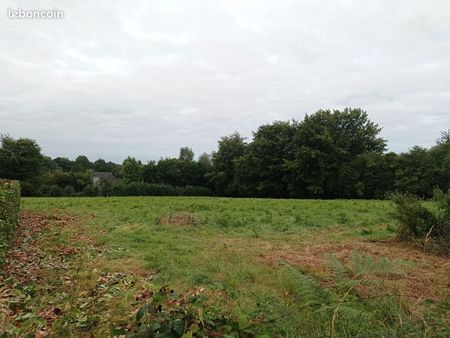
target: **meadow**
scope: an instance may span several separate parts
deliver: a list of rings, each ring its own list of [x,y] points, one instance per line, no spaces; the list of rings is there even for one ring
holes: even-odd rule
[[[136,313],[160,288],[167,288],[183,297],[197,296],[199,302],[194,306],[199,325],[219,325],[214,335],[236,337],[387,337],[449,337],[449,284],[450,268],[448,259],[395,240],[396,225],[391,216],[392,207],[389,201],[365,200],[322,200],[242,199],[199,197],[102,197],[98,198],[22,198],[22,218],[42,224],[42,230],[24,236],[24,248],[14,248],[13,254],[20,258],[20,250],[26,250],[40,261],[22,265],[23,274],[12,266],[9,285],[14,285],[13,296],[18,305],[17,313],[7,321],[7,334],[18,336],[37,333],[41,336],[120,336],[137,330]],[[192,325],[184,337],[196,336],[197,327]]]

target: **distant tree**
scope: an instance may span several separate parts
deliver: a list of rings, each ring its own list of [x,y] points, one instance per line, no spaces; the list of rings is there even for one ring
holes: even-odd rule
[[[134,157],[128,157],[123,161],[122,166],[122,175],[125,181],[130,182],[137,182],[142,181],[143,177],[142,175],[143,173],[143,167],[141,161],[136,160]]]
[[[155,161],[149,161],[147,164],[143,165],[142,173],[143,181],[146,183],[160,183],[157,178],[158,172],[158,170],[157,165]]]
[[[8,136],[0,136],[0,177],[4,178],[22,180],[30,179],[40,174],[41,172],[44,159],[39,146],[35,141],[24,138],[20,138],[16,140]]]
[[[112,172],[117,165],[117,164],[114,163],[109,161],[110,162],[107,162],[103,159],[99,159],[94,162],[94,171],[101,172]]]
[[[348,163],[358,156],[366,152],[382,153],[386,146],[385,140],[379,137],[381,129],[374,123],[370,121],[366,112],[360,109],[347,108],[342,111],[336,110],[332,111],[326,110],[321,110],[311,115],[306,115],[304,120],[300,122],[294,139],[294,160],[289,160],[286,165],[290,172],[289,189],[292,195],[298,197],[324,197],[329,198],[341,196],[341,187],[347,183],[339,180],[344,164]]]
[[[198,165],[199,169],[202,173],[200,178],[201,182],[199,185],[206,186],[204,187],[212,188],[212,186],[209,178],[211,174],[213,168],[211,155],[206,153],[204,153],[199,156],[198,161]]]
[[[437,184],[436,180],[438,172],[438,169],[433,160],[431,153],[426,149],[421,147],[415,146],[407,153],[403,153],[399,155],[399,165],[396,173],[395,188],[399,191],[423,197],[431,197],[433,189]]]
[[[181,149],[180,147],[179,160],[189,161],[193,161],[194,159],[194,153],[190,147],[182,147]]]
[[[203,166],[207,168],[211,167],[212,164],[211,155],[210,155],[207,153],[203,153],[199,156],[198,161],[202,166]]]
[[[443,132],[440,138],[435,146],[430,149],[430,154],[432,158],[435,165],[435,178],[434,182],[441,190],[446,191],[450,191],[450,130],[447,132]]]
[[[176,159],[161,159],[153,168],[153,183],[162,183],[175,186],[200,185],[205,185],[206,178],[205,180],[206,169],[199,162]],[[151,183],[148,179],[146,182]],[[147,174],[149,170],[147,167]]]
[[[50,157],[44,155],[41,164],[41,171],[43,172],[47,172],[52,171],[58,169],[58,167],[57,163],[53,161]]]
[[[74,164],[74,162],[64,157],[58,157],[53,159],[53,161],[56,163],[59,168],[63,170],[68,172],[73,170],[72,169]]]
[[[395,177],[395,173],[398,161],[395,153],[384,154],[377,152],[364,152],[349,162],[343,164],[340,171],[339,184],[340,197],[349,198],[363,198],[370,199],[375,198],[382,199],[386,197],[387,193],[394,191]]]
[[[437,145],[445,144],[450,142],[450,129],[449,129],[446,131],[441,132],[441,136],[437,139]]]
[[[237,162],[237,174],[239,190],[241,194],[245,195],[267,197],[288,197],[287,181],[289,173],[285,164],[288,160],[293,160],[293,138],[295,134],[297,126],[297,122],[286,122],[278,121],[271,124],[260,126],[257,131],[253,133],[253,140],[248,146],[245,153]]]
[[[229,136],[222,137],[218,144],[218,150],[212,154],[212,160],[213,166],[210,175],[211,182],[217,192],[224,195],[237,195],[239,190],[236,174],[237,161],[244,155],[247,145],[239,133],[236,132]]]
[[[94,166],[92,162],[90,162],[88,158],[86,156],[82,155],[81,155],[77,157],[74,162],[73,168],[72,170],[76,172],[83,172],[90,169],[93,169]]]

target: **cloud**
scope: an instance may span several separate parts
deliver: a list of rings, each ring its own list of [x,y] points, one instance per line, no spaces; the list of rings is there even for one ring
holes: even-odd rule
[[[0,73],[0,132],[14,136],[35,138],[48,155],[73,157],[85,153],[90,159],[102,158],[119,161],[131,154],[145,161],[164,156],[176,156],[181,146],[191,146],[197,154],[214,150],[219,138],[236,130],[248,137],[260,124],[282,119],[300,118],[321,108],[363,107],[382,128],[391,150],[404,151],[413,145],[431,146],[442,130],[450,128],[450,77],[445,70],[450,68],[450,3],[446,1],[320,1],[205,1],[128,2],[110,1],[85,2],[41,1],[38,9],[62,8],[66,16],[61,20],[12,20],[0,15]],[[3,1],[5,11],[18,8],[17,1]],[[20,3],[22,9],[37,8],[34,1]]]

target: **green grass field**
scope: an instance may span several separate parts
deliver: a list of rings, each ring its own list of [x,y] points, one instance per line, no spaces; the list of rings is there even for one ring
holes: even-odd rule
[[[391,206],[387,201],[342,200],[292,200],[162,197],[122,197],[118,198],[22,198],[22,209],[26,212],[44,214],[50,225],[29,241],[36,247],[41,264],[39,278],[23,286],[16,282],[15,291],[23,306],[8,323],[9,334],[18,336],[38,332],[42,335],[111,337],[115,330],[133,322],[135,313],[144,300],[137,296],[147,289],[155,290],[165,285],[184,295],[201,290],[203,317],[218,313],[233,317],[247,336],[308,337],[367,337],[396,336],[425,337],[448,336],[450,267],[448,260],[395,241],[395,224],[390,216]],[[363,260],[369,254],[373,259]]]

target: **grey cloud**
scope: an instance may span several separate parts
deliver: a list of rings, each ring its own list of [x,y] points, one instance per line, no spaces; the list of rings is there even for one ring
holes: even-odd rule
[[[39,8],[59,8],[65,11],[64,20],[10,20],[4,15],[0,17],[0,133],[37,139],[47,155],[73,157],[82,153],[93,159],[100,157],[118,162],[130,154],[145,161],[163,156],[176,156],[180,146],[191,146],[197,154],[214,150],[219,138],[236,130],[249,138],[258,125],[281,119],[302,118],[304,114],[323,108],[361,107],[367,110],[373,120],[381,125],[391,150],[404,151],[413,145],[431,146],[441,130],[450,128],[450,77],[447,70],[450,66],[450,3],[446,1],[261,1],[174,1],[120,1],[40,1]],[[3,8],[19,8],[18,1],[2,1]],[[22,0],[20,8],[36,8],[36,2]]]

